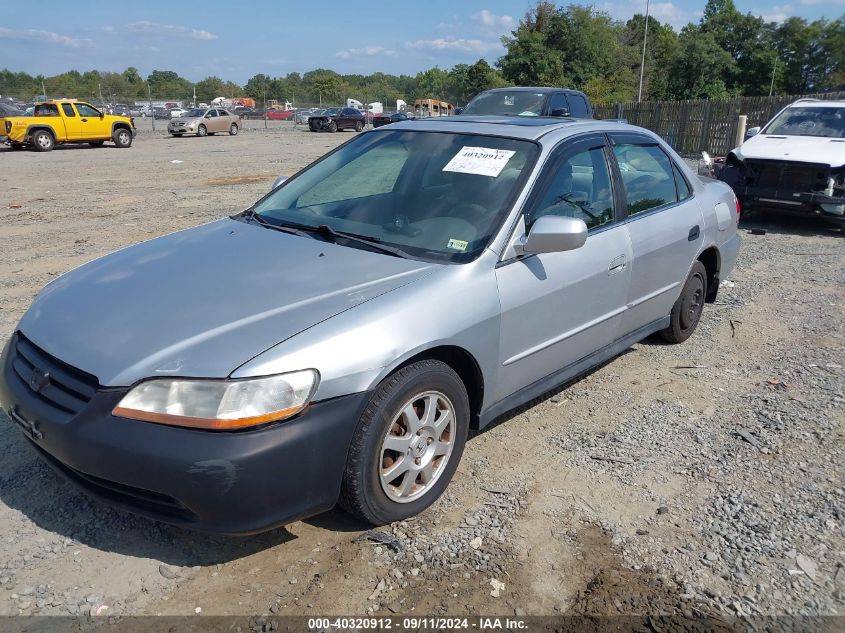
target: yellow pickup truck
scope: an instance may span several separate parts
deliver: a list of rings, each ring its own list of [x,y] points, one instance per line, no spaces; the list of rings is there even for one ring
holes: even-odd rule
[[[134,121],[129,117],[104,114],[93,106],[87,103],[75,100],[53,100],[35,103],[33,116],[0,118],[0,134],[5,133],[7,143],[14,149],[31,147],[38,151],[51,151],[56,144],[71,143],[86,143],[97,148],[110,139],[118,148],[127,148],[131,146],[135,133]]]

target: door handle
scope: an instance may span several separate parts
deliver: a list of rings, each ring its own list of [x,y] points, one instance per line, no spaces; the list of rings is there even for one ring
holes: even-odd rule
[[[83,118],[82,117],[81,122],[87,122],[87,118]]]
[[[624,255],[620,255],[613,259],[610,263],[608,269],[608,274],[614,274],[621,271],[625,269],[626,265],[626,259]]]
[[[698,224],[689,230],[688,237],[688,241],[694,241],[699,238],[700,232],[700,228]]]

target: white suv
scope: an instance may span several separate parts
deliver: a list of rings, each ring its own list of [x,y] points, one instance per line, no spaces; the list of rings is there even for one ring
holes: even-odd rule
[[[801,99],[784,108],[763,128],[756,127],[748,130],[745,142],[729,154],[718,177],[733,188],[744,209],[755,208],[774,208],[842,220],[845,213],[845,101],[824,101],[812,99]]]

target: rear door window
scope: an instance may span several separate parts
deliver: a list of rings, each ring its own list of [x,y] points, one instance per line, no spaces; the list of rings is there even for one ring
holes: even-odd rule
[[[582,95],[574,94],[569,94],[568,98],[570,106],[570,112],[572,117],[581,118],[589,118],[590,116],[589,109],[586,100]]]
[[[625,144],[614,145],[613,151],[618,163],[624,186],[628,215],[634,215],[669,204],[675,203],[678,199],[676,190],[675,177],[672,164],[668,156],[656,145]]]

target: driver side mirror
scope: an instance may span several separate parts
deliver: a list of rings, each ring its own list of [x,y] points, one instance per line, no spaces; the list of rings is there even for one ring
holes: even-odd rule
[[[539,218],[535,221],[527,235],[522,238],[521,251],[534,254],[558,252],[573,250],[582,247],[587,239],[588,227],[582,219],[552,215],[546,215]]]
[[[287,180],[287,176],[279,176],[274,182],[270,190],[274,190],[282,184]]]
[[[746,139],[750,138],[759,134],[761,128],[759,127],[752,127],[747,130],[745,136]]]

